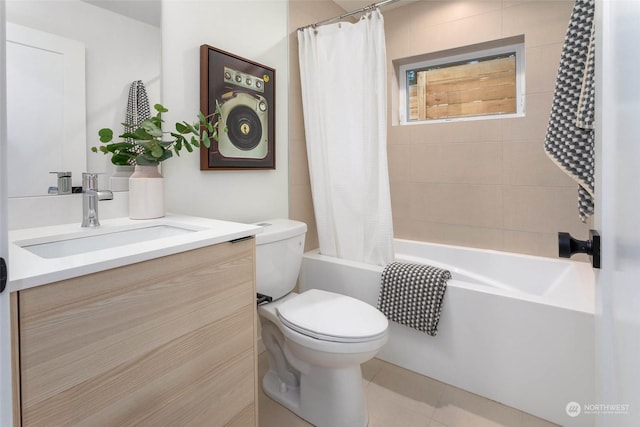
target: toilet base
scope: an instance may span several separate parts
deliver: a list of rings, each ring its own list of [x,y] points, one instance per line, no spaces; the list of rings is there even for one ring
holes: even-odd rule
[[[306,374],[300,375],[300,387],[292,387],[287,385],[280,380],[276,372],[269,370],[265,375],[262,382],[265,394],[294,413],[317,427],[366,427],[368,423],[368,416],[365,403],[363,386],[360,366],[342,369],[327,369],[314,367]]]
[[[281,381],[280,380],[276,372],[269,370],[262,379],[263,390],[265,394],[302,418],[302,415],[299,413],[300,409],[300,396],[298,388],[289,386]]]

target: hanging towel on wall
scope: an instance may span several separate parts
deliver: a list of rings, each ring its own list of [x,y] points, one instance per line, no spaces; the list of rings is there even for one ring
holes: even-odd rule
[[[145,87],[141,80],[137,80],[132,82],[130,87],[125,118],[125,123],[130,126],[136,126],[146,119],[150,118],[150,109]],[[127,126],[124,127],[125,132],[129,132],[135,130]],[[133,142],[131,139],[127,139],[127,142]]]
[[[411,264],[396,262],[392,262],[383,269],[381,280],[381,289],[378,300],[378,308],[390,320],[426,333],[432,336],[436,336],[447,280],[452,277],[449,271],[421,264]]]
[[[578,182],[578,213],[583,223],[594,211],[594,150],[595,70],[594,10],[595,0],[576,0],[572,13],[565,39],[560,61],[549,122],[544,147],[547,154],[563,171]]]

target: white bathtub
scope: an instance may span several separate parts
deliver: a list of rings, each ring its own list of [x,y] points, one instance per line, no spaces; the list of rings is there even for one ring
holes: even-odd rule
[[[591,267],[585,263],[396,239],[395,248],[397,261],[423,263],[448,269],[453,273],[445,295],[437,336],[433,337],[391,321],[389,341],[377,356],[381,359],[513,407],[564,426],[586,426],[593,421],[586,416],[572,418],[566,414],[568,402],[593,403],[595,394],[594,357],[594,277]],[[380,275],[382,268],[321,255],[316,251],[305,253],[300,278],[300,291],[317,288],[352,296],[375,306],[380,288]]]

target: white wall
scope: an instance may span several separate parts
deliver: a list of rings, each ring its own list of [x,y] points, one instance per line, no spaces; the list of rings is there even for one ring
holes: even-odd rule
[[[188,1],[162,0],[162,37],[163,41],[162,90],[164,105],[170,110],[166,117],[168,123],[183,120],[193,121],[199,109],[199,46],[207,44],[276,69],[276,170],[236,171],[199,171],[199,156],[194,153],[163,163],[167,210],[192,215],[244,222],[251,222],[274,217],[288,217],[288,2],[284,0],[240,1]]]

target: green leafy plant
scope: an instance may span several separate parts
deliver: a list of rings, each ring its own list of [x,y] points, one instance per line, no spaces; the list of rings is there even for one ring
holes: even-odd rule
[[[192,124],[185,121],[175,123],[175,131],[168,132],[162,131],[162,114],[169,111],[162,104],[155,104],[156,115],[134,126],[123,123],[126,129],[124,133],[118,136],[123,140],[118,142],[112,142],[114,133],[111,129],[107,128],[100,129],[98,133],[100,141],[105,145],[90,148],[94,152],[100,152],[112,155],[111,162],[115,165],[158,165],[163,161],[173,157],[174,152],[178,157],[182,149],[191,152],[202,144],[209,149],[212,139],[218,141],[216,116],[220,118],[221,112],[218,104],[215,113],[205,116],[199,111],[198,121]]]

